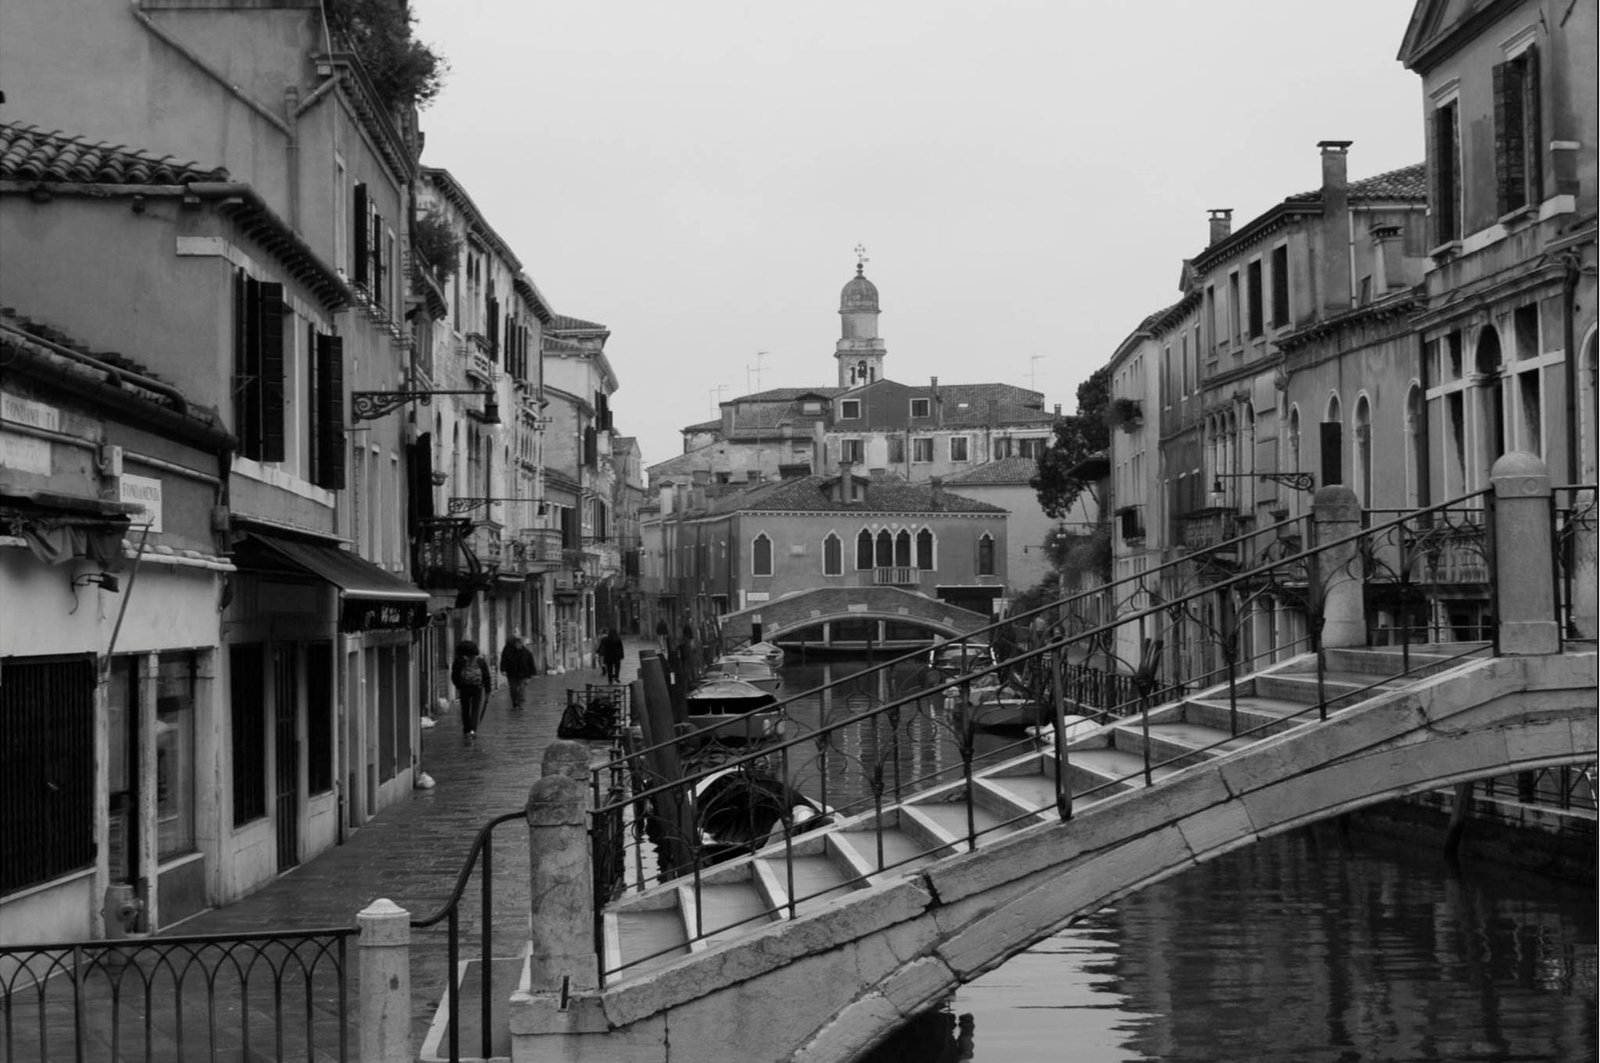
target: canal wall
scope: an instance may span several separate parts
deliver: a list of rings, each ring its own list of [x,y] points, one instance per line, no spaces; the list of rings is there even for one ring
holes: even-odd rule
[[[1487,862],[1580,883],[1595,884],[1600,857],[1594,813],[1531,805],[1512,800],[1474,796],[1470,801],[1460,839],[1459,858],[1472,862]],[[1350,812],[1345,823],[1353,831],[1394,839],[1443,853],[1457,799],[1452,790],[1434,790]]]

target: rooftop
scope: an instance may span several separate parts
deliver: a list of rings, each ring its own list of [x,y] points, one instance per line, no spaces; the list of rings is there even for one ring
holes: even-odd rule
[[[32,125],[0,122],[0,179],[22,181],[65,182],[122,185],[179,185],[194,182],[225,182],[231,179],[226,169],[151,154],[124,146],[92,141],[57,131],[45,132]]]

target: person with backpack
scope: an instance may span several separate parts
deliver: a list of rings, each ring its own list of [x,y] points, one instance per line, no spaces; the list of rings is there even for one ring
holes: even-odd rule
[[[490,667],[481,654],[476,643],[471,640],[462,640],[457,646],[451,673],[452,682],[456,689],[461,708],[463,736],[469,742],[475,741],[476,731],[492,681]]]
[[[537,673],[534,656],[518,632],[512,632],[500,656],[500,670],[509,683],[510,706],[514,711],[524,708],[526,681]]]

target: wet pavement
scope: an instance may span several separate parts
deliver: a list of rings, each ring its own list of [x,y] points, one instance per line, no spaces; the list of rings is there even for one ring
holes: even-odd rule
[[[554,740],[568,692],[605,682],[600,669],[581,669],[561,675],[541,675],[529,680],[524,708],[510,709],[508,687],[499,675],[474,741],[463,738],[458,710],[452,709],[423,731],[421,767],[435,782],[382,811],[345,840],[232,905],[199,914],[161,932],[170,935],[247,933],[354,925],[357,913],[377,898],[387,898],[421,919],[438,912],[450,896],[477,831],[490,819],[523,809],[529,788],[538,779],[543,750]],[[531,906],[527,885],[528,847],[526,828],[515,819],[493,833],[492,955],[505,959],[519,958],[527,940]],[[411,968],[415,1043],[420,1050],[444,994],[448,967],[446,923],[413,932]],[[475,873],[467,887],[460,912],[462,961],[479,956],[483,911],[480,875]],[[629,640],[620,680],[628,684],[638,672],[638,650],[654,646],[649,640]],[[495,996],[509,994],[514,985],[494,985]],[[351,1007],[360,998],[352,978]],[[463,1057],[479,1055],[463,1042]]]

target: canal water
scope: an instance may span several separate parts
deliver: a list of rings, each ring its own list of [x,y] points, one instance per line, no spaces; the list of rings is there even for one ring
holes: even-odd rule
[[[859,1063],[1122,1063],[1126,1061],[1303,1061],[1309,1063],[1368,1061],[1531,1061],[1569,1063],[1598,1060],[1596,887],[1470,862],[1452,869],[1435,848],[1394,842],[1346,825],[1323,824],[1240,849],[1130,896],[1045,940],[956,992],[944,1005],[917,1018]],[[953,732],[929,709],[927,725],[910,727],[893,757],[905,773],[953,759]],[[859,661],[786,667],[786,693],[861,668]],[[830,761],[825,772],[839,795],[859,784],[861,755],[848,772]]]

